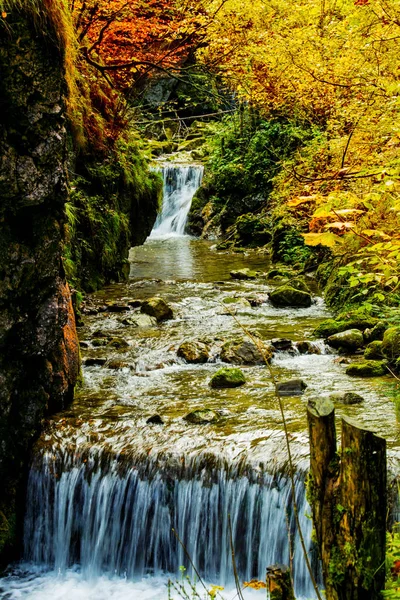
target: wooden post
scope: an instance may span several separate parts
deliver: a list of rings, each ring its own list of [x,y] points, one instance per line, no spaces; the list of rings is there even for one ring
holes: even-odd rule
[[[310,437],[310,467],[309,500],[312,507],[314,525],[321,558],[327,600],[378,600],[384,586],[385,572],[385,534],[387,494],[386,487],[386,441],[371,432],[363,429],[348,419],[342,419],[341,453],[339,458],[336,452],[336,439],[333,404],[329,401],[323,399],[308,402],[308,418]]]
[[[270,600],[295,600],[292,584],[290,570],[287,566],[278,564],[267,567],[267,586],[270,596]]]

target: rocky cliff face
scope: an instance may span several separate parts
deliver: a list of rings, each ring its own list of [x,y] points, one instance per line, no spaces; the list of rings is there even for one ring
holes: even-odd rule
[[[18,492],[23,480],[30,447],[46,415],[61,408],[72,399],[74,387],[79,375],[79,351],[69,288],[66,282],[61,257],[64,240],[64,207],[68,194],[65,163],[67,136],[65,124],[63,56],[49,27],[36,28],[28,15],[22,12],[11,12],[5,20],[0,20],[0,479],[0,554],[12,544],[18,522]]]

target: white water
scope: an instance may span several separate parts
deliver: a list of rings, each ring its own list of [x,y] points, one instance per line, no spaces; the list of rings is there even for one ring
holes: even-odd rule
[[[202,165],[173,165],[169,164],[162,167],[163,180],[164,184],[163,191],[163,202],[162,209],[158,216],[151,234],[151,238],[179,236],[184,235],[187,219],[194,194],[201,185],[204,169]]]

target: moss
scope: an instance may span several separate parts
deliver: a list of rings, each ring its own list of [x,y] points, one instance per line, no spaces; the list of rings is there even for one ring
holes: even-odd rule
[[[346,369],[346,374],[350,376],[357,377],[373,377],[382,376],[387,374],[386,362],[382,361],[369,360],[359,363],[354,363],[349,365]]]
[[[246,383],[246,380],[243,373],[240,369],[234,368],[221,368],[215,373],[211,379],[210,384],[211,388],[231,388],[238,387]]]
[[[393,361],[400,357],[400,327],[396,326],[395,327],[391,327],[385,331],[383,338],[381,349],[383,354],[388,360]]]
[[[235,242],[245,246],[258,246],[267,244],[271,239],[271,234],[269,230],[270,226],[269,220],[257,214],[247,213],[236,218],[235,227]]]
[[[307,292],[302,291],[290,286],[281,286],[269,294],[270,300],[274,306],[283,307],[309,307],[311,304],[311,295]]]
[[[366,359],[379,360],[383,358],[382,349],[382,341],[377,340],[372,342],[366,347],[364,354],[364,358]]]

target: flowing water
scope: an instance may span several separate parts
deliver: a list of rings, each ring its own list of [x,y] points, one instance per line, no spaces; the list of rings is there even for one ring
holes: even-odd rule
[[[242,366],[247,384],[236,389],[212,389],[208,384],[213,373],[222,366],[221,347],[228,340],[246,338],[240,323],[263,339],[287,338],[294,343],[310,339],[314,327],[329,314],[314,285],[314,303],[307,309],[275,309],[267,299],[272,286],[265,278],[241,281],[231,279],[229,271],[246,266],[261,272],[268,271],[268,255],[253,251],[243,253],[217,252],[211,242],[173,235],[179,232],[169,210],[165,210],[148,242],[130,253],[131,275],[128,283],[112,285],[92,296],[81,332],[84,381],[72,407],[53,417],[36,446],[29,476],[24,541],[24,564],[12,567],[7,577],[0,581],[0,598],[5,599],[166,600],[168,573],[174,580],[183,564],[193,576],[183,545],[206,581],[227,588],[226,599],[235,597],[230,546],[230,526],[240,580],[265,579],[265,567],[276,562],[288,563],[292,545],[295,584],[298,597],[314,598],[305,568],[293,515],[293,497],[287,470],[287,456],[280,414],[268,370],[261,365]],[[390,377],[355,381],[345,375],[345,367],[321,340],[313,340],[306,354],[301,354],[295,344],[275,353],[272,364],[279,380],[301,377],[308,385],[303,395],[283,399],[296,471],[296,493],[302,529],[313,557],[310,522],[304,490],[304,476],[309,462],[305,406],[309,397],[355,390],[365,398],[361,405],[337,405],[337,416],[349,415],[388,439],[389,466],[398,465],[400,438],[390,394],[394,386]],[[173,307],[174,319],[161,323],[138,321],[141,301],[158,294]],[[188,364],[176,355],[180,343],[199,339],[210,346],[210,359],[204,364]],[[202,173],[190,174],[190,168],[173,167],[178,172],[164,176],[165,186],[174,181],[183,194],[193,195],[193,180]],[[221,417],[214,423],[195,425],[183,419],[190,411],[204,407],[212,408]],[[171,190],[164,195],[168,204],[188,206]],[[265,597],[265,592],[247,589],[245,599]],[[146,423],[155,414],[160,415],[164,424]]]

